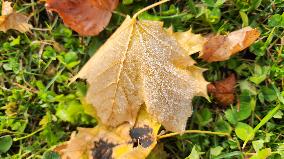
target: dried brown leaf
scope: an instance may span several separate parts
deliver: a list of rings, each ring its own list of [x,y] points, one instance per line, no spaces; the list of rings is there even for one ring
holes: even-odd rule
[[[223,61],[228,59],[233,55],[243,50],[248,47],[258,38],[260,34],[258,30],[257,29],[253,29],[250,27],[246,27],[239,30],[230,33],[226,36],[222,35],[212,36],[207,39],[200,54],[200,57],[204,60],[208,62]]]
[[[77,32],[81,35],[86,36],[90,36],[99,34],[107,25],[109,22],[112,15],[112,11],[117,7],[119,0],[47,0],[46,2],[46,6],[49,10],[57,12],[61,17],[66,25],[68,26]]]
[[[28,24],[28,22],[29,18],[25,15],[20,13],[16,13],[11,6],[11,2],[3,1],[2,6],[2,12],[1,10],[2,15],[0,17],[0,31],[6,32],[7,30],[12,29],[17,30],[23,33],[29,31],[32,27],[32,25]]]
[[[94,128],[79,128],[77,134],[73,133],[70,140],[64,144],[58,146],[53,150],[59,153],[62,159],[79,159],[83,158],[96,159],[108,158],[121,159],[143,159],[147,157],[147,156],[155,146],[157,142],[157,134],[160,127],[160,124],[144,110],[141,110],[138,116],[136,123],[133,128],[129,123],[125,123],[115,128],[110,128],[103,125],[99,125]]]
[[[163,28],[163,23],[155,21],[138,21],[134,18],[127,17],[123,23],[117,30],[88,62],[74,79],[79,78],[87,79],[89,86],[86,98],[88,102],[95,107],[97,115],[104,125],[116,126],[125,122],[129,122],[132,126],[135,122],[137,113],[140,109],[141,105],[145,102],[148,112],[156,118],[167,130],[176,131],[181,131],[185,129],[186,124],[188,117],[192,115],[191,101],[195,95],[207,96],[207,83],[201,74],[204,70],[193,65],[196,62],[188,56],[188,52],[180,45],[176,38],[169,34]]]
[[[233,104],[235,99],[235,94],[236,78],[234,74],[231,74],[226,78],[222,80],[214,82],[215,83],[210,84],[207,86],[208,90],[208,93],[211,93],[216,99],[217,103],[223,106],[226,106],[230,104]]]

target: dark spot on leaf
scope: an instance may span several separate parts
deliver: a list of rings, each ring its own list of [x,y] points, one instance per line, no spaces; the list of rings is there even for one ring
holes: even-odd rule
[[[99,141],[95,141],[94,146],[93,150],[92,148],[92,153],[93,159],[112,159],[113,148],[118,145],[116,144],[110,143],[107,141],[102,140],[100,139]]]
[[[146,148],[150,146],[153,142],[153,138],[152,135],[153,129],[146,125],[143,126],[145,127],[140,127],[132,128],[129,133],[129,134],[132,139],[133,147],[137,147],[139,143],[142,147]]]

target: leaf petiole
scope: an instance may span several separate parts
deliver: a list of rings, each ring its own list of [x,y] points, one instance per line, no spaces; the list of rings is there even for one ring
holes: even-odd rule
[[[25,139],[30,137],[41,131],[45,129],[45,127],[42,127],[37,130],[25,136],[18,138],[14,138],[13,141],[17,141]]]
[[[142,9],[136,13],[134,15],[132,19],[134,19],[135,20],[138,16],[140,14],[143,12],[155,7],[171,0],[163,0],[161,1],[160,1],[151,5],[146,7]]]
[[[231,138],[230,134],[229,133],[221,132],[204,131],[201,130],[187,130],[180,132],[176,132],[163,135],[157,136],[157,140],[165,138],[172,137],[178,135],[184,134],[195,133],[204,134],[219,135],[224,135],[230,138]]]

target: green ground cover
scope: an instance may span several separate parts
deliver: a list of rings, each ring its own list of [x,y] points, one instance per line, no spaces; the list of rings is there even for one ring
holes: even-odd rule
[[[205,133],[188,134],[162,139],[149,158],[156,159],[164,157],[181,159],[187,157],[191,159],[202,158],[207,159],[236,158],[241,159],[259,155],[254,158],[261,159],[269,155],[271,159],[279,159],[284,158],[284,123],[282,110],[284,103],[283,79],[284,75],[284,48],[284,0],[232,0],[228,1],[218,0],[204,0],[200,1],[188,0],[176,0],[162,5],[140,15],[140,19],[159,20],[164,21],[166,26],[173,26],[175,31],[184,31],[192,28],[194,33],[209,34],[207,33],[224,34],[248,26],[258,28],[261,33],[260,39],[248,49],[224,62],[207,63],[201,61],[194,55],[200,67],[209,69],[204,74],[207,81],[214,81],[222,79],[232,73],[236,73],[238,81],[236,95],[240,103],[225,107],[219,106],[214,100],[210,103],[203,98],[196,97],[194,101],[194,112],[188,123],[187,129],[229,132],[231,137],[204,134]],[[28,33],[24,34],[11,30],[6,33],[0,32],[0,158],[14,159],[23,158],[37,158],[54,159],[58,156],[50,151],[55,146],[69,139],[71,132],[76,130],[76,127],[94,127],[97,120],[85,114],[80,100],[85,94],[87,87],[84,81],[78,81],[68,85],[69,79],[78,72],[90,57],[119,26],[123,20],[125,15],[132,15],[138,10],[156,1],[152,0],[123,0],[114,13],[110,23],[104,31],[95,37],[81,37],[63,25],[62,20],[55,14],[50,14],[46,10],[43,2],[23,0],[13,0],[14,7],[18,12],[25,13],[31,16],[30,23],[35,27]],[[251,140],[244,144],[248,134],[252,134]]]

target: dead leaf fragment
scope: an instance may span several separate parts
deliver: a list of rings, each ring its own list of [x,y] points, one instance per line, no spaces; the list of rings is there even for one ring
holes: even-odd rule
[[[120,159],[143,159],[147,157],[147,156],[155,146],[157,142],[157,134],[160,127],[160,124],[143,109],[140,112],[136,123],[133,128],[129,123],[122,124],[116,128],[109,128],[103,125],[99,125],[94,128],[79,128],[78,134],[73,134],[70,140],[64,144],[58,146],[53,150],[59,153],[62,159],[80,159],[84,158],[95,159],[109,158]]]
[[[226,78],[222,80],[214,82],[215,83],[210,84],[207,86],[208,90],[208,93],[211,93],[216,99],[219,104],[223,106],[228,106],[226,105],[232,104],[234,103],[235,95],[236,78],[234,74],[231,74]]]
[[[257,29],[253,29],[250,27],[246,27],[239,30],[230,33],[226,36],[222,35],[213,36],[208,38],[204,45],[202,50],[200,54],[200,57],[204,60],[208,62],[223,61],[227,60],[228,59],[233,55],[245,49],[251,45],[260,35],[259,31]]]
[[[99,34],[108,24],[112,15],[112,11],[117,7],[119,0],[47,0],[46,5],[47,9],[57,12],[63,20],[65,24],[83,36],[90,36]]]
[[[168,34],[163,28],[163,23],[156,21],[140,21],[127,17],[123,23],[117,30],[87,63],[73,79],[80,78],[87,79],[89,86],[86,98],[96,109],[97,116],[99,117],[103,124],[115,126],[128,121],[132,126],[135,122],[137,114],[142,104],[145,103],[148,112],[156,118],[167,130],[174,131],[184,131],[188,117],[192,115],[191,101],[195,95],[207,96],[207,83],[201,73],[205,70],[192,65],[196,62],[188,56],[188,53],[173,36]]]
[[[2,4],[2,12],[1,10],[2,15],[0,17],[0,31],[6,32],[7,30],[12,29],[17,30],[23,33],[29,31],[32,27],[32,25],[28,24],[28,22],[29,18],[25,15],[20,13],[16,13],[11,6],[11,2],[3,1]]]

